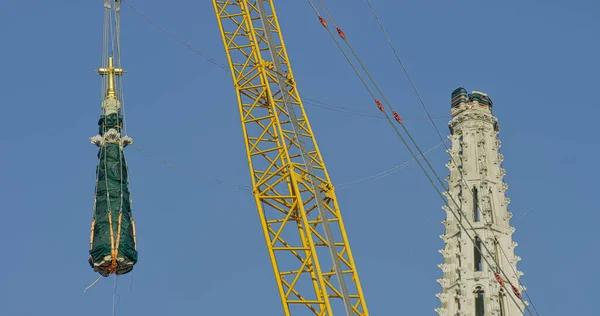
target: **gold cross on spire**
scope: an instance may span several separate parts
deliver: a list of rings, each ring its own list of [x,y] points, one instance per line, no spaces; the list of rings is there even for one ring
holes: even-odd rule
[[[101,68],[95,71],[101,75],[107,75],[107,88],[106,99],[116,99],[115,79],[117,75],[122,75],[125,71],[122,69],[114,67],[114,57],[110,56],[112,57],[108,57],[108,68]]]

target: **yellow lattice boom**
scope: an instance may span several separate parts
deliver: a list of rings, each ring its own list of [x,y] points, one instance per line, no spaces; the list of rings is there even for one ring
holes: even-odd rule
[[[215,10],[233,79],[237,97],[254,195],[285,315],[369,315],[332,183],[326,169],[298,93],[272,0],[237,0],[225,1],[213,0]]]

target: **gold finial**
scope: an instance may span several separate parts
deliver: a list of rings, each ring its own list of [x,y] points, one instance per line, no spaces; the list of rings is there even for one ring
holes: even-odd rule
[[[107,88],[106,99],[116,99],[115,76],[124,74],[124,70],[119,68],[114,68],[114,57],[110,56],[112,57],[108,57],[108,68],[101,68],[95,71],[102,75],[107,75]]]

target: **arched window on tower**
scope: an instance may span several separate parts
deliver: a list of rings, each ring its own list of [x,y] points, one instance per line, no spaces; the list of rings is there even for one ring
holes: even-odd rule
[[[498,239],[495,239],[494,242],[494,256],[495,264],[497,265],[496,270],[496,272],[500,272],[500,266],[499,268],[500,262],[500,250],[499,243]]]
[[[490,222],[493,223],[495,222],[495,213],[493,200],[493,196],[491,188],[490,187],[488,194],[489,198],[488,198],[490,213]]]
[[[474,256],[474,267],[475,271],[482,271],[482,256],[480,251],[481,249],[481,240],[479,236],[475,236]]]
[[[484,305],[484,298],[485,294],[484,290],[480,287],[477,287],[474,292],[475,296],[475,312],[474,316],[485,316]]]
[[[500,314],[498,315],[503,316],[507,316],[506,309],[506,301],[505,303],[506,294],[502,288],[499,293],[499,298]]]
[[[475,222],[479,222],[480,220],[480,215],[478,209],[478,191],[476,187],[474,187],[473,190],[473,221]]]

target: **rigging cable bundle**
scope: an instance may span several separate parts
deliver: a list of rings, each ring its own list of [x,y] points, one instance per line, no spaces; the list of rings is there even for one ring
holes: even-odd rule
[[[132,9],[131,10],[149,23],[168,36],[173,40],[189,50],[193,53],[205,59],[205,60],[226,71],[230,71],[229,66],[216,60],[216,59],[207,55],[207,54],[186,42],[168,30],[163,27],[139,10],[126,0],[120,0]],[[385,119],[384,115],[371,114],[357,111],[350,110],[342,106],[333,105],[308,97],[303,97],[303,103],[306,104],[327,110],[355,116]],[[424,116],[419,116],[407,117],[409,116],[401,118],[404,120],[427,120],[431,117]],[[440,116],[435,116],[431,118],[438,120],[451,118],[450,116],[444,115]]]
[[[336,32],[349,49],[373,85],[375,89],[381,96],[384,102],[391,110],[393,117],[402,128],[419,153],[423,156],[423,153],[409,131],[403,123],[402,119],[389,102],[358,56],[355,51],[349,43],[346,35],[343,31],[337,24],[321,0],[317,0],[329,19],[333,22]],[[343,49],[329,28],[326,20],[319,14],[318,10],[311,0],[307,0],[309,4],[317,16],[320,23],[325,28],[356,74],[366,89],[373,98],[375,103],[379,109],[386,117],[394,130],[414,158],[415,154],[387,113],[383,104],[376,98],[374,93],[369,87],[364,79],[359,73],[357,68]],[[422,164],[418,160],[417,163],[436,191],[441,198],[455,217],[459,218],[454,209],[450,205],[450,200],[458,210],[460,208],[452,196],[442,193]],[[508,284],[515,296],[510,298],[516,303],[517,300],[521,301],[528,312],[533,315],[528,305],[523,299],[517,287],[507,278]],[[444,190],[447,191],[447,189],[441,180],[439,176],[426,157],[423,158],[425,162]],[[479,246],[475,244],[474,238],[470,235],[462,222],[458,222],[477,250],[483,253]],[[492,258],[501,274],[507,276],[494,257]],[[487,253],[492,254],[486,245],[482,244]],[[430,119],[435,126],[428,111],[426,110]],[[487,257],[482,258],[489,264]],[[471,229],[473,228],[470,222],[467,222]],[[507,288],[502,282],[501,287]],[[521,311],[525,316],[525,310]]]
[[[97,272],[106,277],[112,274],[126,274],[132,270],[138,259],[138,254],[136,248],[135,225],[131,208],[131,201],[129,187],[128,170],[123,149],[133,141],[129,136],[122,136],[125,121],[122,94],[123,96],[121,76],[124,72],[120,64],[119,22],[120,14],[120,0],[104,0],[104,21],[102,67],[96,71],[104,78],[102,85],[102,109],[101,116],[98,122],[99,128],[99,134],[90,138],[91,142],[99,147],[94,205],[90,237],[89,264]]]
[[[365,0],[365,2],[371,10],[372,14],[380,28],[397,61],[404,73],[416,96],[426,113],[428,118],[436,132],[440,140],[444,141],[442,136],[423,100],[408,72],[406,68],[402,62],[396,49],[392,43],[385,29],[370,0]],[[539,313],[527,291],[525,289],[524,285],[520,282],[522,287],[524,288],[522,294],[526,295],[529,302],[532,306],[535,313],[539,316]],[[465,184],[466,184],[462,170],[459,167],[460,181]],[[467,190],[471,197],[475,197],[472,188],[471,190],[467,184]],[[499,249],[502,253],[505,259],[509,260],[503,248],[501,246]],[[452,154],[450,158],[452,164],[456,167],[458,166]],[[512,265],[511,268],[515,275],[519,275]],[[493,230],[491,232],[496,240],[498,239]],[[449,153],[450,149],[444,144],[444,146]],[[488,225],[487,220],[483,217],[487,225]],[[467,91],[463,91],[463,95],[465,95]],[[454,92],[452,95],[454,100]],[[447,190],[443,184],[441,185]],[[514,292],[515,287],[512,286]],[[518,298],[522,300],[522,296]],[[482,210],[478,209],[479,213]],[[491,104],[491,100],[488,100]],[[512,224],[516,223],[516,221]],[[520,294],[516,296],[522,295]]]
[[[375,82],[368,72],[365,66],[364,66],[354,50],[347,41],[346,35],[342,30],[335,22],[327,10],[322,2],[318,0],[318,2],[333,23],[338,35],[345,41],[352,53],[375,87],[375,88],[383,98],[383,102],[380,101],[376,99],[373,92],[367,87],[366,83],[358,73],[357,69],[355,68],[353,64],[346,55],[333,36],[332,37],[348,61],[357,73],[357,75],[361,80],[371,95],[375,99],[375,103],[379,109],[383,112],[384,116],[364,115],[360,116],[382,117],[387,118],[389,122],[394,128],[394,129],[398,134],[413,156],[414,160],[417,162],[440,196],[444,199],[443,195],[429,174],[419,162],[403,137],[393,124],[392,125],[391,117],[387,115],[383,103],[389,107],[392,111],[393,117],[399,124],[407,135],[422,157],[423,153],[404,125],[402,121],[403,120],[387,101]],[[442,145],[444,143],[442,137],[433,120],[422,99],[399,58],[397,53],[385,31],[374,10],[369,1],[367,0],[367,2],[377,20],[377,21],[383,32],[396,57],[407,77],[421,104],[427,113],[427,117],[424,119],[429,119],[433,125],[438,135],[442,141]],[[439,176],[432,167],[427,159],[425,157],[425,162],[444,190],[448,188],[444,185]],[[508,279],[507,281],[515,293],[516,298],[524,303],[523,298],[514,285]],[[327,29],[327,23],[318,13],[316,8],[310,0],[308,1],[317,14],[322,25]],[[499,273],[496,273],[496,278],[503,288],[505,285],[501,275],[502,274],[507,275],[500,269]],[[454,198],[446,196],[445,202],[449,205],[450,200],[457,208],[458,206]],[[191,50],[208,59],[205,55],[188,45],[185,45]],[[483,245],[483,248],[489,253],[491,253],[487,246]],[[528,312],[532,314],[532,313],[525,303],[525,307]],[[497,258],[493,258],[494,263],[498,265]],[[461,182],[464,182],[463,175],[461,171]],[[451,163],[456,164],[452,156],[451,158]],[[167,32],[173,39],[177,40],[173,35]],[[147,19],[156,26],[160,28],[160,27],[144,16]],[[211,58],[213,63],[219,65],[215,60]],[[454,210],[450,209],[455,217],[456,215]],[[503,249],[500,249],[503,255],[506,257]],[[221,68],[226,69],[223,64],[220,64]],[[468,192],[472,195],[473,193],[469,188]],[[474,246],[481,252],[482,252],[477,245]],[[316,105],[322,107],[327,108],[326,106],[320,105]],[[535,311],[539,316],[539,314],[533,305]],[[525,295],[529,296],[524,290]],[[351,115],[355,113],[347,113]],[[466,227],[462,227],[466,231]],[[495,238],[497,234],[493,234]],[[161,29],[166,32],[162,27]],[[448,148],[445,144],[444,147]],[[516,273],[513,268],[513,272]]]

